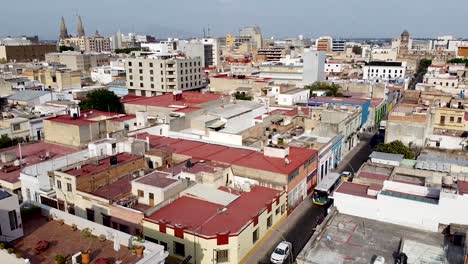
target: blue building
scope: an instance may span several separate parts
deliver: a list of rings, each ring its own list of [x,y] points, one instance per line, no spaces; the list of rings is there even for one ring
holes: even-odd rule
[[[310,98],[308,102],[308,106],[320,106],[324,104],[330,104],[342,106],[359,106],[362,108],[361,115],[361,126],[364,126],[367,122],[369,115],[369,111],[371,104],[371,100],[369,99],[354,98],[340,97],[316,97],[314,98]]]

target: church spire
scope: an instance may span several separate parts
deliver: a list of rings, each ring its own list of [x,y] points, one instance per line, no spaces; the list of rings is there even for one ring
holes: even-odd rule
[[[85,33],[82,21],[81,16],[78,16],[77,32],[78,37],[84,37],[85,35]]]
[[[66,38],[69,37],[64,17],[62,16],[61,20],[60,29],[60,39]]]

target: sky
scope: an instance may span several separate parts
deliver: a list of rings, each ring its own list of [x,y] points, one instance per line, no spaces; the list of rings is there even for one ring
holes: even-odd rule
[[[242,26],[257,25],[261,27],[264,38],[282,38],[303,35],[308,38],[314,38],[325,35],[340,38],[368,38],[395,37],[405,29],[409,31],[412,37],[435,37],[443,35],[451,35],[464,38],[468,37],[466,14],[468,7],[468,0],[287,0],[74,0],[25,0],[21,1],[3,1],[0,19],[0,37],[28,35],[38,35],[42,39],[58,39],[60,19],[64,16],[70,34],[76,34],[77,15],[81,15],[87,36],[98,30],[103,35],[112,35],[120,29],[122,33],[133,32],[152,35],[158,38],[177,37],[182,38],[203,36],[203,28],[209,28],[212,36],[221,37],[229,33],[236,35]]]

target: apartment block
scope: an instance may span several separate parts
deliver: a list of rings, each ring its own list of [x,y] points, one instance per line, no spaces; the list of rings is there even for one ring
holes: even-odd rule
[[[0,61],[11,62],[9,61],[22,62],[27,62],[37,60],[44,60],[46,54],[51,52],[55,52],[57,49],[56,45],[50,44],[35,44],[31,45],[16,45],[0,46]]]
[[[100,66],[109,65],[109,54],[93,53],[69,52],[63,52],[61,53],[52,53],[46,54],[45,58],[46,62],[51,63],[63,64],[69,69],[73,71],[89,72],[91,68],[99,67]]]
[[[194,90],[203,88],[205,84],[202,69],[202,62],[200,58],[187,58],[183,56],[150,56],[146,57],[129,58],[126,63],[127,88],[129,89],[129,94],[144,96],[151,96],[178,91]]]

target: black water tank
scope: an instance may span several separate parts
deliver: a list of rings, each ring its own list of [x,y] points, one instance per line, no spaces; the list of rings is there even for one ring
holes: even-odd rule
[[[110,165],[116,165],[118,162],[117,156],[111,156],[110,159]]]

